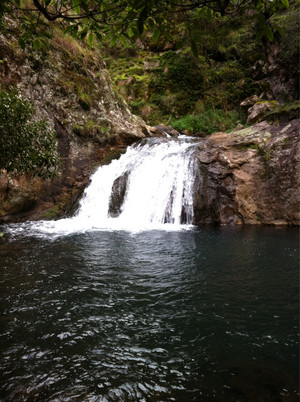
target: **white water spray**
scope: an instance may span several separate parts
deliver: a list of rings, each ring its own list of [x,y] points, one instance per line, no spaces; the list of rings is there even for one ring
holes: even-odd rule
[[[193,152],[196,144],[190,139],[158,139],[152,138],[140,144],[129,147],[124,155],[110,164],[99,168],[91,178],[91,182],[85,191],[78,210],[74,217],[50,222],[43,221],[34,225],[41,232],[64,234],[92,230],[124,230],[135,231],[153,229],[167,229],[176,230],[189,227],[193,222],[193,205],[194,163]]]

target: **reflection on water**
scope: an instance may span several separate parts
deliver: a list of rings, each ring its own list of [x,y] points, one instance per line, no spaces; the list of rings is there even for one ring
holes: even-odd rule
[[[298,230],[245,228],[240,230],[208,229],[173,232],[152,231],[133,234],[122,232],[93,232],[54,239],[42,239],[26,237],[7,238],[0,246],[1,298],[0,339],[1,350],[0,387],[1,401],[82,401],[297,401],[298,377]]]

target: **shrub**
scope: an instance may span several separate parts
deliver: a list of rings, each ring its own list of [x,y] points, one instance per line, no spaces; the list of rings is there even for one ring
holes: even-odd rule
[[[11,88],[8,92],[0,89],[0,170],[5,169],[8,173],[19,174],[27,173],[35,176],[39,176],[45,178],[52,178],[56,173],[58,166],[58,158],[56,154],[56,136],[54,131],[50,129],[49,125],[45,120],[35,121],[31,120],[35,112],[33,104],[22,96],[15,90]]]
[[[232,111],[226,113],[222,110],[215,110],[209,109],[198,115],[188,115],[182,118],[177,120],[173,118],[170,123],[173,127],[179,131],[187,130],[190,134],[197,135],[203,134],[208,135],[218,131],[224,131],[232,129],[236,126],[239,120],[238,112]]]

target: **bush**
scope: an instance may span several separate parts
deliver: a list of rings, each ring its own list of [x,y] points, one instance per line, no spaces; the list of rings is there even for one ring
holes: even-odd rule
[[[56,154],[56,136],[54,131],[50,129],[47,122],[43,120],[33,122],[31,119],[35,111],[33,104],[23,97],[13,88],[8,91],[0,90],[0,170],[4,169],[9,173],[18,174],[29,173],[34,176],[39,176],[45,178],[52,178],[56,173],[58,166],[58,158]]]
[[[173,118],[170,123],[176,130],[181,131],[187,130],[189,134],[198,135],[203,134],[208,135],[218,131],[224,131],[232,129],[236,126],[239,120],[238,112],[232,111],[226,113],[222,110],[214,110],[210,109],[205,111],[199,115],[188,115],[182,118],[177,120]]]

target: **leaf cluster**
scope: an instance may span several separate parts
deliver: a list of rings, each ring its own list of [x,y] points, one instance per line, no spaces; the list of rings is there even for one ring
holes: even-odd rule
[[[59,161],[56,152],[56,139],[55,132],[51,130],[48,124],[45,120],[35,121],[31,120],[35,110],[33,104],[23,97],[14,89],[11,89],[7,92],[0,89],[0,169],[5,169],[8,173],[17,174],[28,174],[45,178],[52,178],[56,173]]]
[[[110,39],[112,46],[119,42],[124,46],[140,37],[146,30],[151,33],[153,42],[157,41],[162,36],[171,41],[173,40],[173,28],[179,20],[187,25],[182,39],[188,41],[194,55],[198,56],[198,48],[197,39],[194,35],[194,27],[203,17],[209,24],[213,15],[222,17],[239,14],[251,10],[253,15],[257,20],[257,33],[259,38],[265,37],[269,40],[273,40],[274,28],[270,23],[270,16],[289,6],[288,0],[190,0],[165,0],[161,1],[155,0],[119,0],[115,1],[107,0],[29,0],[25,2],[21,0],[1,0],[0,16],[7,12],[12,14],[16,9],[23,20],[21,28],[20,46],[24,48],[27,43],[32,43],[36,50],[49,46],[49,33],[48,26],[50,22],[61,21],[64,25],[65,31],[81,39],[86,39],[89,45],[93,46],[95,38],[101,41]]]

